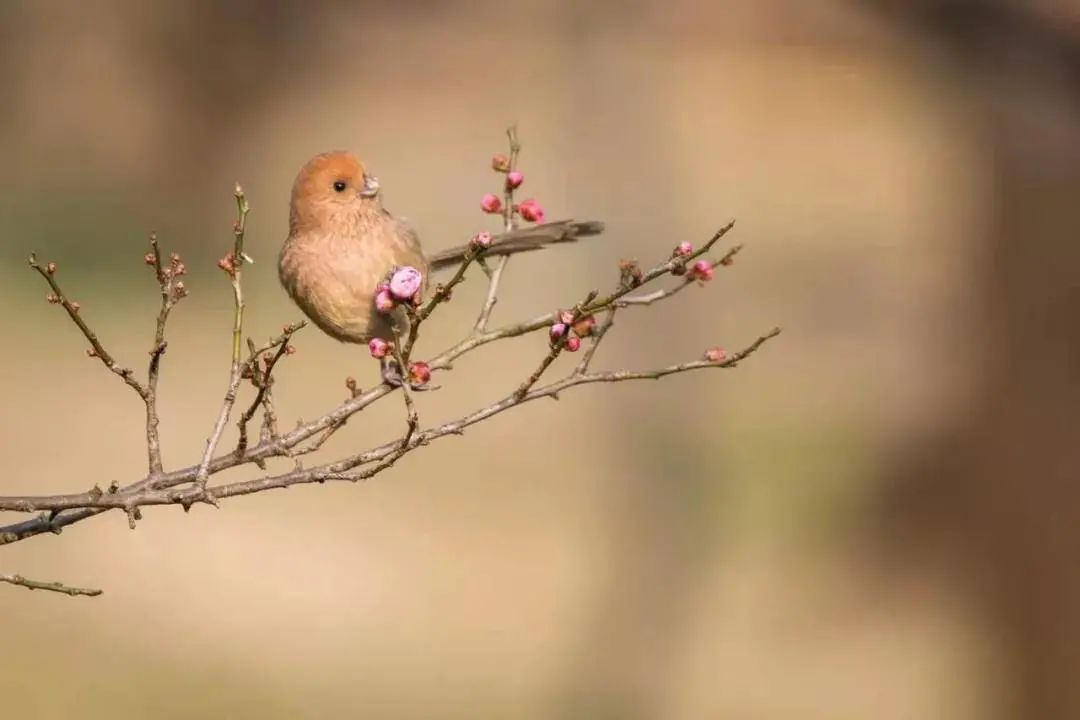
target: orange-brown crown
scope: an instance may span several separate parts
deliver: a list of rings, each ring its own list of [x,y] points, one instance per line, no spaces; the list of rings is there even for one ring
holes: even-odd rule
[[[377,190],[377,184],[373,185],[364,165],[355,155],[345,151],[334,151],[316,155],[303,166],[296,177],[292,190],[290,220],[293,227],[316,225],[343,212],[362,212],[365,207],[372,207],[372,186]]]

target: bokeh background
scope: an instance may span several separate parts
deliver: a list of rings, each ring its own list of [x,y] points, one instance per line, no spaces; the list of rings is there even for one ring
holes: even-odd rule
[[[0,571],[106,588],[100,599],[75,599],[0,585],[0,702],[5,716],[31,718],[719,718],[1080,718],[1080,10],[1072,0],[754,0],[505,0],[501,2],[2,2],[0,8],[0,279],[2,494],[55,493],[138,479],[145,472],[139,402],[84,352],[84,343],[24,264],[31,249],[60,264],[65,287],[119,358],[142,365],[157,303],[142,257],[150,229],[187,259],[191,295],[174,314],[161,391],[166,465],[177,468],[197,460],[226,382],[231,294],[215,262],[229,247],[233,182],[242,181],[251,201],[248,331],[262,339],[298,317],[274,279],[293,174],[311,154],[336,147],[356,150],[382,179],[388,207],[411,218],[433,250],[492,225],[478,210],[479,195],[498,186],[487,159],[504,148],[504,127],[519,123],[527,189],[553,216],[605,219],[609,232],[590,244],[512,262],[497,322],[548,310],[612,283],[620,256],[656,260],[682,239],[699,242],[732,217],[745,252],[708,287],[623,316],[598,362],[640,368],[696,356],[711,344],[736,349],[776,324],[786,332],[739,369],[567,393],[559,403],[532,404],[423,450],[366,485],[298,488],[225,502],[220,510],[152,508],[133,533],[117,513],[0,549]],[[278,375],[281,421],[315,417],[345,397],[344,377],[376,382],[371,359],[307,329]],[[470,357],[419,403],[429,423],[505,395],[543,351],[533,336]],[[387,401],[356,418],[322,451],[327,458],[399,433],[402,409]],[[460,291],[421,345],[432,351],[455,339],[473,318],[483,285],[475,278]]]

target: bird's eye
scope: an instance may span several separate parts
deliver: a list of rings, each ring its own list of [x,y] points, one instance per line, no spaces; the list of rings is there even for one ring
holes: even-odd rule
[[[333,183],[333,187],[336,192],[343,192],[346,188],[346,182],[338,180]]]

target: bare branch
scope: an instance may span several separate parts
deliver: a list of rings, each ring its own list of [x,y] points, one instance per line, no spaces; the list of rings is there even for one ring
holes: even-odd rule
[[[99,596],[104,592],[99,589],[83,588],[68,586],[58,582],[47,582],[35,581],[16,574],[0,574],[0,581],[32,590],[41,590],[55,592],[71,596]]]
[[[214,504],[213,498],[205,492],[208,479],[211,460],[230,416],[242,378],[241,351],[244,313],[245,307],[241,284],[242,266],[251,259],[244,253],[244,239],[249,206],[241,187],[237,184],[234,195],[236,199],[238,218],[234,226],[234,248],[231,254],[222,259],[221,266],[230,274],[233,291],[235,311],[232,338],[232,356],[229,381],[227,391],[210,436],[207,441],[205,451],[194,481],[205,501]]]
[[[96,485],[84,492],[49,496],[0,497],[0,511],[38,513],[35,517],[0,528],[0,546],[48,532],[59,534],[65,527],[110,510],[122,510],[132,528],[146,506],[179,505],[186,510],[196,503],[218,504],[221,499],[301,484],[368,479],[390,468],[405,455],[442,437],[461,434],[469,427],[525,403],[583,385],[653,379],[708,368],[732,368],[781,331],[775,328],[729,358],[718,348],[707,351],[704,358],[648,370],[591,370],[598,347],[612,328],[617,310],[665,302],[691,285],[706,284],[717,266],[728,266],[741,246],[733,247],[717,261],[695,260],[707,254],[732,229],[734,222],[719,229],[698,251],[682,242],[666,260],[645,271],[634,261],[620,262],[620,282],[605,296],[593,289],[570,310],[559,310],[489,330],[508,255],[503,255],[493,271],[483,262],[487,240],[472,243],[449,281],[436,286],[430,299],[420,306],[404,305],[405,316],[395,318],[393,352],[401,374],[400,383],[387,372],[381,384],[362,392],[351,377],[346,383],[351,396],[332,410],[281,435],[272,394],[277,364],[293,351],[289,341],[304,323],[284,327],[283,333],[259,348],[249,339],[246,358],[241,351],[245,306],[240,271],[251,260],[243,250],[248,206],[242,190],[237,186],[233,250],[218,263],[229,274],[235,304],[228,386],[199,463],[166,473],[162,461],[157,398],[167,319],[175,304],[186,294],[179,277],[184,274],[183,264],[175,253],[165,262],[155,236],[145,260],[154,270],[162,293],[145,387],[133,377],[132,371],[118,366],[79,315],[79,304],[69,302],[55,282],[55,265],[40,266],[32,256],[29,262],[54,289],[49,301],[63,305],[91,345],[91,353],[138,392],[146,404],[147,476],[123,486],[114,479],[105,491]],[[438,425],[422,428],[413,391],[429,389],[430,370],[450,370],[456,359],[494,342],[549,329],[546,354],[535,369],[504,398]],[[476,322],[468,335],[425,362],[411,360],[421,327],[439,305],[447,301],[475,263],[488,272],[488,288]],[[305,469],[299,458],[319,451],[352,416],[400,389],[408,417],[402,435],[380,445]],[[514,191],[523,175],[505,179],[502,219],[507,232],[516,229],[518,214],[530,221],[542,222],[543,211],[530,200],[515,206]],[[209,478],[226,470],[251,463],[266,471],[269,459],[292,458],[295,466],[287,472],[210,486]],[[237,421],[239,440],[233,451],[215,455],[245,379],[249,379],[256,392]],[[590,343],[571,372],[545,385],[540,384],[564,352],[578,352],[583,340]],[[86,595],[101,593],[52,583],[39,583],[14,575],[0,575],[0,580],[34,589]],[[514,127],[508,130],[510,157],[497,156],[493,165],[502,174],[514,173],[521,148]],[[248,427],[261,407],[264,416],[258,442],[252,443]],[[664,277],[680,278],[672,287],[645,292],[638,289]],[[497,212],[498,198],[490,199],[490,211]]]
[[[133,370],[119,365],[108,352],[97,337],[80,315],[80,305],[69,300],[58,285],[56,278],[56,263],[48,263],[45,267],[39,264],[35,255],[31,254],[28,260],[29,266],[40,274],[50,286],[52,293],[48,298],[51,303],[60,304],[91,345],[91,349],[86,352],[92,357],[96,357],[112,372],[117,375],[144,399],[146,391],[142,384],[135,378]]]

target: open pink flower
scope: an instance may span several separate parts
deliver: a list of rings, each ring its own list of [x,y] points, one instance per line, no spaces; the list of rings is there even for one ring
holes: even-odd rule
[[[518,205],[518,210],[524,220],[532,222],[543,222],[545,218],[545,214],[543,209],[535,199],[529,199],[522,202]]]

